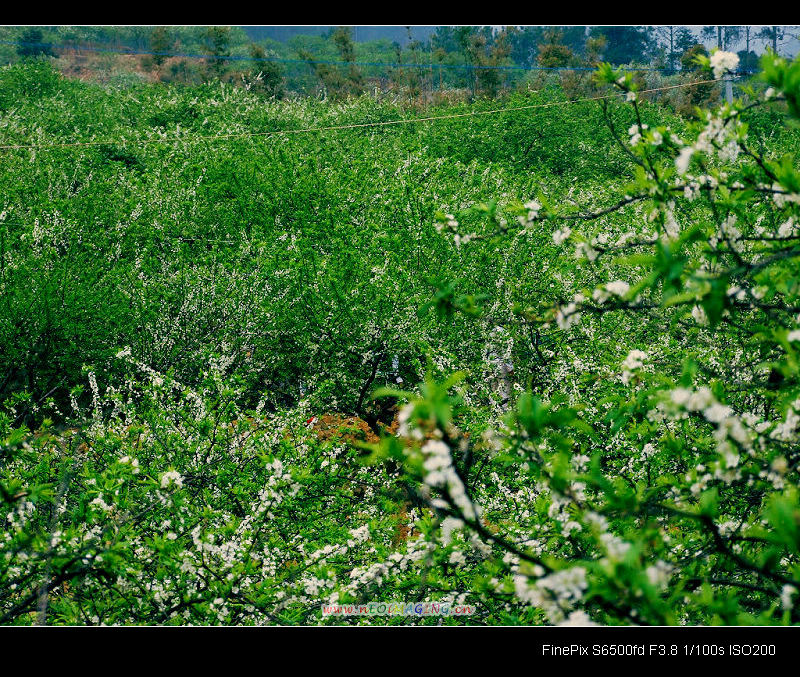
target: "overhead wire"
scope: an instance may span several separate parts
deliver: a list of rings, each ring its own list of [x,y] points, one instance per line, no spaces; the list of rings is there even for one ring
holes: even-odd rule
[[[190,135],[140,139],[112,139],[56,143],[52,144],[8,144],[0,145],[0,150],[29,150],[42,151],[65,148],[74,148],[115,145],[145,145],[159,143],[172,143],[180,141],[204,141],[209,142],[240,138],[271,137],[356,129],[372,128],[437,121],[442,120],[475,117],[568,105],[587,102],[620,98],[621,93],[611,94],[505,108],[501,108],[431,116],[370,122],[276,130],[209,135]],[[706,80],[688,82],[636,91],[637,95],[647,94],[720,82],[724,78],[715,78]]]

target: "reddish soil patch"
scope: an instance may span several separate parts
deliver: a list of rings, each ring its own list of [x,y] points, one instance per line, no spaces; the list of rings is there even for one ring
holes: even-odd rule
[[[335,441],[341,441],[355,446],[359,443],[377,443],[380,439],[364,420],[356,416],[347,416],[343,414],[334,413],[322,415],[314,420],[311,427],[320,442]]]
[[[396,549],[401,544],[407,541],[412,531],[412,527],[409,523],[408,504],[404,504],[400,511],[395,516],[397,517],[398,521],[393,534],[392,547]]]

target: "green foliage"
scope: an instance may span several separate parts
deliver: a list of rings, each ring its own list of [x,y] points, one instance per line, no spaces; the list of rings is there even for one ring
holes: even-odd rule
[[[20,36],[20,45],[17,46],[17,53],[22,57],[55,56],[52,48],[48,46],[40,29],[33,27],[29,27],[22,32]]]
[[[3,144],[41,147],[5,150],[0,179],[0,510],[0,623],[213,624],[406,623],[797,624],[800,544],[797,443],[800,426],[800,328],[798,116],[797,65],[768,54],[763,64],[767,90],[687,120],[641,98],[642,81],[607,64],[597,71],[595,86],[616,89],[620,100],[569,103],[557,88],[512,96],[506,113],[486,115],[487,103],[436,107],[428,116],[473,115],[382,127],[357,125],[412,116],[402,106],[368,97],[290,100],[218,81],[197,87],[99,86],[62,79],[43,59],[0,69]],[[333,616],[324,607],[430,600],[475,607],[471,616]],[[220,57],[237,36],[210,36]],[[476,48],[475,35],[456,33],[464,49]],[[350,129],[280,134],[271,132],[346,126]],[[343,55],[357,49],[339,36]],[[713,69],[720,55],[697,62]]]

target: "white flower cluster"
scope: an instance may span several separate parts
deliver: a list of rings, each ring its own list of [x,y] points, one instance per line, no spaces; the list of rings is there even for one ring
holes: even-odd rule
[[[727,243],[733,251],[741,251],[742,247],[740,241],[742,234],[738,227],[736,226],[737,218],[735,214],[729,214],[719,227],[719,237],[715,236],[710,237],[709,240],[711,247],[716,249],[720,241]]]
[[[660,146],[664,140],[663,134],[657,129],[650,130],[647,124],[643,123],[640,127],[637,123],[633,125],[628,130],[631,146],[637,146],[643,141],[653,146]],[[635,96],[627,99],[630,101],[635,100]]]
[[[675,567],[659,559],[654,565],[651,565],[646,568],[645,572],[650,583],[657,588],[662,589],[666,588],[672,575],[675,571]]]
[[[675,162],[677,173],[683,175],[687,173],[690,162],[695,150],[692,146],[685,146],[680,150]]]
[[[781,422],[775,425],[774,429],[770,432],[770,438],[780,441],[787,442],[794,441],[797,437],[797,430],[800,423],[800,415],[797,414],[800,409],[800,400],[795,400],[786,412],[785,419]]]
[[[437,223],[436,228],[437,232],[441,232],[446,227],[453,231],[458,231],[459,224],[454,215],[447,213],[444,218],[444,221]]]
[[[427,542],[423,537],[412,541],[408,541],[407,553],[393,552],[386,561],[374,563],[366,567],[356,567],[350,573],[350,583],[346,586],[345,591],[352,596],[358,596],[360,589],[382,585],[389,576],[407,570],[410,565],[423,559],[435,549],[435,545]]]
[[[735,70],[739,64],[739,56],[734,53],[720,50],[716,50],[710,57],[710,62],[715,78],[719,78],[727,72]]]
[[[705,311],[701,306],[695,305],[692,309],[691,314],[692,318],[701,326],[707,326],[709,323],[708,318]]]
[[[743,449],[749,451],[752,447],[754,435],[750,428],[755,426],[756,431],[763,431],[763,426],[757,425],[758,419],[752,415],[736,416],[731,408],[718,402],[709,388],[705,386],[693,391],[686,388],[676,388],[670,392],[670,399],[673,404],[690,412],[701,412],[707,421],[717,426],[714,436],[717,443],[717,449],[724,461],[724,467],[719,469],[717,474],[720,479],[731,481],[739,476],[735,469],[739,463],[739,455],[729,440],[735,441]]]
[[[634,375],[634,371],[640,369],[644,366],[644,361],[648,356],[646,352],[636,349],[630,351],[628,355],[622,363],[623,370],[622,375],[622,380],[625,385],[629,384]]]
[[[592,245],[596,243],[584,242],[577,243],[575,253],[575,258],[580,259],[585,258],[591,262],[595,261],[599,255],[600,252]]]
[[[618,537],[610,532],[606,532],[600,535],[600,540],[609,558],[613,560],[621,560],[631,547],[631,544]]]
[[[696,151],[712,154],[716,150],[722,160],[728,162],[734,161],[740,153],[740,149],[736,134],[741,124],[737,117],[720,115],[715,116],[708,112],[706,119],[706,125],[693,144],[683,146],[675,160],[675,164],[678,174],[682,176],[687,174],[691,159]],[[694,196],[694,192],[699,189],[699,184],[691,188],[687,187],[684,192],[686,197],[691,200]],[[717,182],[713,177],[701,177],[706,184],[713,188]]]
[[[567,497],[556,495],[554,492],[551,497],[551,503],[548,509],[548,516],[560,524],[563,535],[568,538],[573,531],[577,532],[582,531],[582,526],[576,521],[573,518],[569,511],[569,507],[572,503]]]
[[[441,541],[443,545],[448,545],[452,540],[452,535],[453,531],[463,528],[465,526],[463,521],[457,518],[448,515],[442,522],[440,526],[441,534]]]
[[[586,299],[581,293],[575,295],[572,302],[565,306],[558,309],[556,313],[556,320],[560,329],[565,330],[580,322],[580,313],[578,310],[579,305]]]
[[[426,472],[423,480],[429,487],[445,489],[456,506],[467,519],[471,521],[477,520],[478,514],[477,508],[466,494],[466,490],[452,463],[452,458],[449,447],[440,440],[429,440],[422,448],[422,452],[425,457],[423,467]]]
[[[176,471],[168,471],[161,475],[161,488],[167,488],[171,485],[174,484],[177,489],[182,488],[183,484],[183,479],[181,475]]]
[[[416,426],[413,427],[409,426],[409,422],[414,409],[414,404],[408,404],[403,406],[398,413],[398,423],[397,436],[420,440],[424,437],[422,431]]]
[[[629,141],[631,146],[637,146],[642,139],[642,135],[644,131],[648,129],[648,125],[646,123],[641,125],[641,127],[637,124],[632,125],[629,129],[628,132],[630,139]]]
[[[575,566],[552,573],[536,580],[533,586],[530,586],[528,577],[522,574],[518,574],[514,577],[515,591],[518,598],[527,603],[537,607],[543,609],[552,623],[562,623],[566,618],[566,613],[574,608],[575,604],[581,600],[588,586],[586,578],[586,571],[583,567]]]
[[[788,584],[783,586],[781,593],[781,605],[782,609],[786,610],[790,610],[794,607],[793,597],[797,592],[797,588],[794,586]]]
[[[94,499],[89,504],[103,511],[104,512],[108,512],[112,510],[112,506],[106,503],[103,498],[102,493]]]
[[[462,235],[456,232],[453,237],[453,241],[456,247],[460,249],[462,244],[466,244],[476,237],[475,233],[470,234],[466,234]]]
[[[139,463],[138,459],[131,459],[131,457],[126,455],[120,458],[119,462],[123,464],[130,464],[132,469],[132,474],[137,474],[140,472]]]
[[[800,204],[800,192],[796,192],[788,193],[782,185],[776,183],[772,185],[773,195],[773,201],[777,207],[781,208],[791,203]]]
[[[789,219],[781,224],[778,229],[778,238],[792,238],[797,237],[800,233],[800,229],[794,217],[790,217]]]
[[[537,200],[531,200],[524,205],[524,207],[527,211],[527,213],[518,217],[518,219],[521,225],[527,228],[538,218],[542,206]]]
[[[560,245],[570,237],[572,230],[568,226],[564,226],[562,229],[558,229],[552,233],[552,237],[553,241],[556,245]]]
[[[593,295],[593,300],[599,304],[603,304],[612,296],[623,297],[630,289],[630,285],[626,282],[619,280],[608,283],[594,290]]]

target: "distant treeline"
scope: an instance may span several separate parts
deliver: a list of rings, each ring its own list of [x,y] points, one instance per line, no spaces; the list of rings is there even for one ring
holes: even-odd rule
[[[252,41],[259,42],[269,39],[281,42],[286,42],[298,35],[324,36],[329,35],[337,26],[242,26],[243,30]],[[391,42],[396,42],[404,46],[410,41],[409,32],[405,26],[353,26],[353,38],[355,42],[368,42],[376,40],[387,40]],[[410,31],[412,40],[428,41],[437,30],[437,26],[411,26]]]
[[[758,64],[758,55],[768,47],[777,52],[788,49],[797,33],[794,26],[695,26],[665,25],[661,26],[145,26],[0,26],[0,62],[14,62],[20,59],[44,57],[56,59],[60,70],[68,76],[105,81],[147,80],[191,84],[215,80],[242,85],[279,98],[288,93],[328,95],[338,97],[389,90],[424,98],[433,92],[454,91],[492,97],[501,92],[541,85],[541,74],[562,73],[573,80],[595,69],[602,61],[640,71],[657,71],[666,76],[690,76],[697,66],[697,57],[712,47],[738,52],[740,72],[752,72]]]

